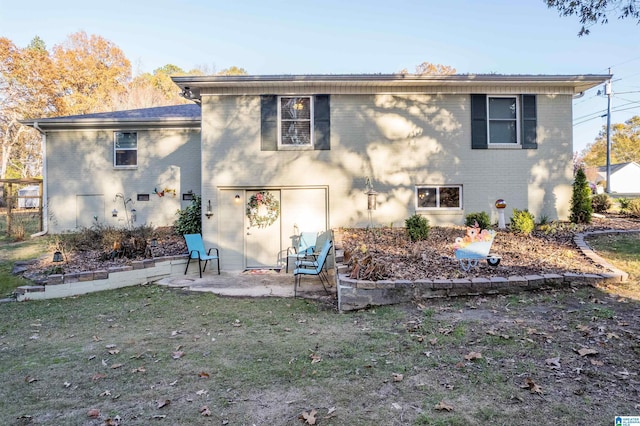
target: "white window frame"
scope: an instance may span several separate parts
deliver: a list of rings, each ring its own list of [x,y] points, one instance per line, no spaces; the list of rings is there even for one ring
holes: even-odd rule
[[[278,140],[278,150],[314,150],[314,96],[305,96],[289,95],[287,96],[278,96],[277,106]],[[310,144],[299,145],[282,144],[282,127],[283,121],[288,121],[309,122],[310,130]],[[288,99],[291,98],[305,98],[309,100],[310,115],[310,119],[284,120],[282,118],[282,99]]]
[[[521,130],[520,126],[521,118],[521,113],[520,96],[516,95],[490,95],[488,94],[486,98],[487,106],[486,105],[487,117],[487,145],[495,147],[506,148],[510,147],[517,148],[521,148]],[[515,121],[516,125],[516,143],[497,143],[491,141],[491,122],[502,121],[512,121],[515,119],[491,119],[490,112],[490,99],[502,98],[515,99],[516,111]]]
[[[133,169],[138,167],[138,131],[114,131],[113,135],[113,167],[120,169]],[[131,133],[136,135],[136,148],[117,148],[116,145],[118,134],[123,134],[126,133]],[[136,151],[136,165],[119,165],[115,162],[117,162],[117,150],[124,151]]]
[[[463,186],[455,184],[443,184],[441,185],[417,185],[415,188],[415,207],[417,211],[459,211],[463,210]],[[459,207],[440,207],[440,188],[457,188],[459,191]],[[434,189],[436,192],[436,207],[421,207],[419,201],[419,193],[421,189]]]

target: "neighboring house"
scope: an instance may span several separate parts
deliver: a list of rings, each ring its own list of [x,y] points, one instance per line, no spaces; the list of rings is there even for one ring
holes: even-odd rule
[[[640,194],[640,165],[635,162],[627,162],[625,163],[614,164],[610,165],[610,193],[627,194]],[[597,172],[592,181],[599,187],[606,188],[607,170],[607,166],[605,166],[595,168]]]
[[[508,218],[513,208],[528,209],[538,218],[567,219],[572,186],[572,97],[606,81],[610,76],[470,75],[424,76],[400,75],[288,75],[284,76],[188,76],[172,78],[186,97],[201,106],[193,105],[24,121],[42,132],[46,147],[45,192],[49,232],[58,232],[94,223],[117,224],[124,218],[111,216],[112,209],[135,208],[137,224],[165,225],[175,221],[175,210],[188,204],[189,191],[203,196],[203,234],[207,245],[220,247],[221,267],[229,270],[280,265],[293,236],[302,231],[322,231],[336,227],[404,225],[404,220],[415,213],[425,215],[432,224],[462,224],[466,213],[485,211],[496,221],[495,200],[506,199]],[[274,222],[264,227],[252,226],[247,215],[247,203],[263,190],[280,204]],[[367,192],[377,191],[377,209],[369,211]],[[159,197],[153,191],[172,189],[176,194]]]

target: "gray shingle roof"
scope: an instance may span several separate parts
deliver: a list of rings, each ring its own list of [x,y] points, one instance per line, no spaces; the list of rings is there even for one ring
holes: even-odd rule
[[[75,120],[80,119],[138,119],[149,120],[165,118],[186,118],[199,119],[201,114],[201,107],[195,104],[183,104],[177,105],[118,111],[61,117],[57,117],[58,120],[63,119]]]
[[[634,164],[634,162],[624,162],[626,163],[611,164],[610,166],[610,170],[612,174],[627,166],[627,165]],[[601,166],[596,170],[601,173],[605,173],[607,169],[607,167],[605,166]]]
[[[24,124],[29,126],[54,127],[72,127],[88,125],[104,125],[118,123],[140,124],[145,123],[160,125],[172,123],[200,123],[201,117],[201,109],[199,105],[193,104],[176,105],[128,110],[69,116],[20,120]]]

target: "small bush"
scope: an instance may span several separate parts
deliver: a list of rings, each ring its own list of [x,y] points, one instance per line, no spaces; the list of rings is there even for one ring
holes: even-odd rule
[[[197,195],[194,195],[190,205],[183,209],[177,211],[178,219],[175,221],[174,226],[177,233],[181,235],[190,234],[201,233],[202,229],[202,220],[201,197]]]
[[[581,168],[577,170],[574,181],[571,202],[571,208],[570,221],[574,223],[590,223],[593,210],[591,203],[591,190],[588,183],[583,169]]]
[[[636,199],[634,199],[629,202],[629,209],[628,214],[635,217],[640,217],[640,198]]]
[[[491,227],[490,219],[487,213],[483,211],[484,212],[476,212],[470,213],[465,216],[465,225],[468,227],[473,227],[477,221],[479,227],[482,229],[487,229]]]
[[[592,208],[594,212],[599,213],[604,213],[612,207],[612,203],[610,197],[606,194],[598,194],[592,197]]]
[[[414,242],[427,239],[430,229],[430,225],[428,220],[426,217],[416,214],[405,220],[406,231],[412,242]]]
[[[539,220],[539,225],[545,225],[549,223],[550,221],[548,216],[546,215],[542,215]]]
[[[102,261],[117,256],[129,258],[134,258],[138,256],[146,257],[147,242],[153,237],[155,230],[152,226],[144,225],[131,229],[96,224],[90,227],[81,228],[76,232],[64,233],[56,235],[51,242],[50,250],[55,251],[60,250],[65,255],[75,252],[81,252],[94,250],[98,250],[102,252]],[[116,245],[120,247],[116,254]]]
[[[541,223],[537,229],[546,235],[553,235],[561,233],[570,232],[577,232],[581,231],[584,227],[584,225],[580,225],[570,222],[551,221],[546,223]]]
[[[513,214],[510,220],[511,221],[510,226],[512,231],[520,234],[529,235],[535,228],[534,216],[527,209],[523,210],[520,210],[513,208]]]
[[[631,199],[623,197],[622,197],[618,199],[617,200],[619,206],[619,210],[621,214],[628,214],[629,212],[630,207]]]

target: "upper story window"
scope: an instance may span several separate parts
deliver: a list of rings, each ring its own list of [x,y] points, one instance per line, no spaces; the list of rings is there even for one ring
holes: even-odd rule
[[[519,120],[520,112],[518,97],[514,96],[498,96],[500,97],[487,96],[488,108],[488,141],[490,145],[497,144],[507,144],[516,145],[520,143],[519,138],[520,130]]]
[[[538,149],[537,126],[537,96],[533,94],[511,95],[499,95],[471,94],[471,149],[504,148]]]
[[[330,96],[325,94],[316,94],[312,96],[272,95],[260,95],[260,151],[323,150],[330,150],[331,131],[330,112]]]
[[[436,209],[454,209],[458,210],[462,208],[462,186],[458,185],[420,186],[416,187],[416,206],[417,210]]]
[[[137,166],[137,132],[114,132],[114,167],[120,167],[124,168]]]
[[[292,149],[301,148],[313,148],[313,106],[312,97],[290,97],[280,96],[278,104],[278,117],[279,127],[278,144],[280,148],[288,148]]]

